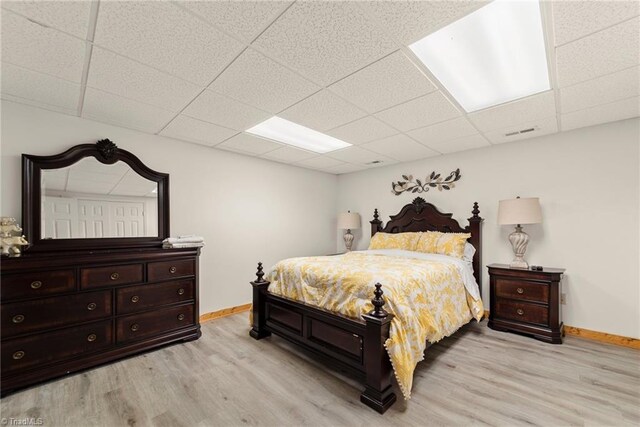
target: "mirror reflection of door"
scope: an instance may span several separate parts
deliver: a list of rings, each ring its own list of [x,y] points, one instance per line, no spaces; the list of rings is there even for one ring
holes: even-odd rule
[[[157,183],[141,177],[124,162],[117,162],[112,165],[105,165],[92,158],[86,158],[69,167],[59,169],[42,171],[42,237],[54,239],[67,238],[153,237],[158,236],[157,195]]]

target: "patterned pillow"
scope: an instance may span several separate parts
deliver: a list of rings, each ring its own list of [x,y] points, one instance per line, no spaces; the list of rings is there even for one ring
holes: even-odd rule
[[[421,236],[416,246],[416,251],[426,253],[437,253],[437,244],[439,239],[443,233],[439,232],[428,231],[421,234]]]
[[[375,249],[398,249],[414,251],[422,233],[418,232],[392,233],[377,232],[371,239],[369,247],[370,250]]]
[[[416,247],[416,251],[427,253],[441,254],[458,258],[463,258],[465,246],[467,239],[472,236],[468,233],[451,233],[433,232],[429,232],[423,233]]]

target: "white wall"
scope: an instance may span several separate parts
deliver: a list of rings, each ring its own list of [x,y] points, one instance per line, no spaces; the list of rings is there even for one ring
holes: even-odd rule
[[[75,145],[109,138],[119,146],[135,154],[152,169],[170,174],[171,235],[199,234],[204,236],[207,244],[200,259],[200,312],[204,313],[251,302],[251,287],[248,282],[254,279],[257,260],[268,266],[285,257],[331,253],[335,247],[335,228],[337,176],[232,153],[158,136],[151,135],[9,102],[2,101],[0,209],[1,215],[21,218],[21,153],[50,155],[59,153]]]
[[[568,303],[562,307],[564,322],[568,325],[632,337],[640,338],[639,171],[640,119],[624,121],[470,151],[345,175],[339,177],[338,207],[341,212],[349,209],[362,215],[363,227],[356,235],[357,248],[367,248],[370,234],[369,224],[374,208],[378,208],[383,221],[417,196],[413,193],[396,196],[391,193],[391,183],[400,179],[402,174],[412,174],[416,177],[425,176],[434,170],[446,174],[457,168],[461,169],[462,178],[453,190],[440,192],[431,191],[419,195],[446,212],[453,212],[455,217],[465,226],[474,201],[479,202],[483,223],[483,264],[511,262],[512,250],[507,238],[512,228],[496,225],[497,201],[519,195],[523,197],[540,197],[544,224],[524,226],[531,237],[526,257],[530,264],[567,268],[563,287]],[[483,265],[483,299],[488,302],[488,276]],[[337,239],[338,250],[343,248],[343,240]]]

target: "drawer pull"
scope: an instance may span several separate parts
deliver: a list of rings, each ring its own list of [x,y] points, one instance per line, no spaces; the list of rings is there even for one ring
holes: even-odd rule
[[[12,357],[14,360],[18,360],[22,359],[25,355],[25,352],[23,351],[18,351],[14,353],[13,353]]]
[[[169,270],[171,274],[172,274],[176,273],[177,269],[175,266],[171,266]]]
[[[25,318],[24,315],[22,315],[18,314],[20,315],[16,315],[12,318],[12,322],[18,324],[23,322]]]
[[[524,289],[520,287],[518,287],[517,290],[516,290],[518,294],[522,294],[524,293]]]
[[[111,280],[118,280],[120,276],[119,273],[115,272],[111,274],[110,277]]]
[[[92,342],[96,341],[97,337],[97,335],[95,334],[91,334],[87,336],[87,340],[88,342]]]
[[[185,291],[183,288],[179,288],[181,289],[178,289],[177,293],[179,294],[177,295],[184,295]]]
[[[30,285],[31,288],[34,289],[38,289],[42,287],[42,282],[40,281],[33,281]]]
[[[524,315],[524,310],[520,308],[519,307],[516,311],[519,316],[520,314],[520,316]]]
[[[93,302],[87,305],[87,310],[92,311],[96,309],[97,308],[97,304]]]
[[[139,296],[132,296],[131,299],[130,299],[132,303],[137,303],[139,300],[140,299]]]
[[[179,314],[177,317],[177,318],[179,321],[183,321],[185,319],[185,315],[183,314]]]
[[[131,325],[130,330],[134,332],[138,331],[139,329],[139,324],[135,323]]]

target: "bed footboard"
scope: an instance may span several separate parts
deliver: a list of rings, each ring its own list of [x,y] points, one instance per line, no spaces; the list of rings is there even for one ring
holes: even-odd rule
[[[265,280],[262,264],[258,262],[257,279],[251,282],[253,289],[252,325],[250,336],[258,340],[269,336],[273,333],[311,352],[332,368],[349,372],[365,383],[365,389],[361,395],[361,402],[380,413],[384,413],[397,399],[391,384],[393,372],[391,364],[384,345],[389,336],[389,329],[393,314],[387,313],[383,307],[385,303],[380,283],[376,284],[373,301],[374,309],[358,320],[269,293],[268,288],[270,282]]]

